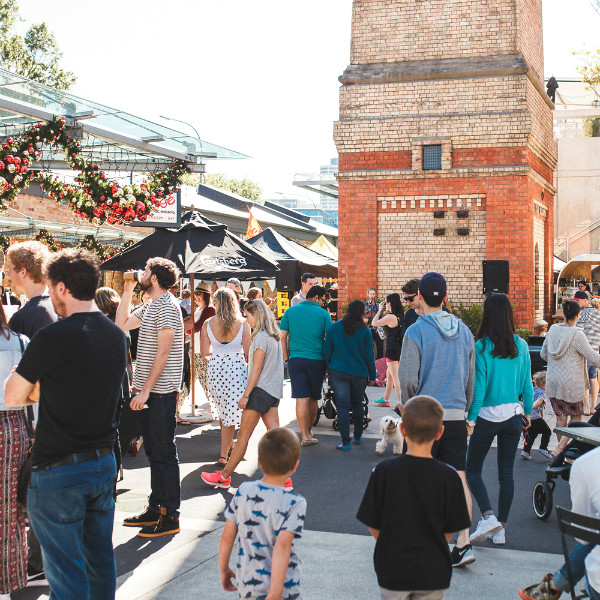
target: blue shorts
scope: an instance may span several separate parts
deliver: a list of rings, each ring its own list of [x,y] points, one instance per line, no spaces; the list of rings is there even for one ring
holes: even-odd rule
[[[291,392],[292,398],[310,398],[317,401],[321,398],[322,386],[326,370],[326,366],[325,361],[321,360],[309,359],[297,357],[298,358],[291,358],[288,362],[288,368],[291,384]]]
[[[597,377],[597,367],[589,363],[587,363],[588,377],[591,380],[596,379]]]

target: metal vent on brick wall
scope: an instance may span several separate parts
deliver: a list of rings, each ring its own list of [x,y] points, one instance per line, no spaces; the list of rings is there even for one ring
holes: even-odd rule
[[[458,228],[457,230],[457,234],[460,236],[468,236],[469,234],[469,229],[467,228]]]
[[[435,228],[433,231],[434,236],[441,236],[445,235],[445,228]]]
[[[445,213],[443,212],[445,211],[438,210],[436,211],[434,211],[433,215],[435,219],[444,218]]]
[[[423,170],[437,170],[442,168],[442,149],[441,145],[424,145],[423,148]]]
[[[458,211],[457,212],[457,218],[460,219],[464,219],[468,218],[468,214],[469,214],[467,210],[460,210]]]

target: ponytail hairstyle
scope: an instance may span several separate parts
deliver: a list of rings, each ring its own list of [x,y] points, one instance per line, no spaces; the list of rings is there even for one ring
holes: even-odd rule
[[[280,331],[276,323],[274,315],[265,302],[261,299],[250,299],[245,305],[244,309],[247,314],[252,314],[256,319],[256,324],[251,335],[251,339],[254,339],[259,332],[264,331],[270,336],[279,341],[280,339]]]

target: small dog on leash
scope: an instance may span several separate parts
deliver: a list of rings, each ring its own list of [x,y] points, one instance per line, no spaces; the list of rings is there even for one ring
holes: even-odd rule
[[[393,454],[402,454],[403,438],[399,427],[401,420],[388,416],[384,416],[380,422],[380,427],[382,438],[376,445],[376,454],[384,454],[387,444],[390,443],[393,445]]]

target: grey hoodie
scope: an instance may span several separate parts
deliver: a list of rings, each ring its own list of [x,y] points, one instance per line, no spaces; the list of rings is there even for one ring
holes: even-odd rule
[[[423,394],[436,398],[444,408],[444,420],[464,420],[466,412],[470,407],[473,397],[475,359],[473,335],[463,322],[451,314],[440,310],[426,315],[420,315],[416,322],[407,329],[404,339],[399,368],[399,375],[402,391],[402,402],[406,403],[413,396]]]
[[[600,367],[600,355],[592,349],[583,331],[579,327],[562,324],[550,327],[540,353],[541,358],[547,360],[546,397],[572,403],[581,402],[585,394],[585,390],[589,388],[586,360],[595,366]]]

